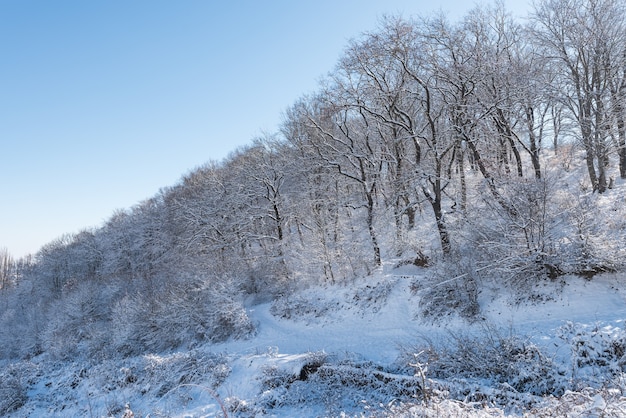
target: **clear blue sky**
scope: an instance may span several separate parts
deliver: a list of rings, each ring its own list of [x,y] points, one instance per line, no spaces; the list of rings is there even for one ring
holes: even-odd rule
[[[17,257],[36,252],[41,246],[63,234],[77,232],[86,227],[100,226],[115,210],[130,207],[178,181],[182,175],[209,160],[219,160],[265,131],[276,132],[283,111],[303,94],[316,90],[318,79],[332,69],[349,39],[375,27],[382,14],[401,14],[407,17],[443,9],[455,20],[475,4],[461,0],[426,1],[422,0],[257,0],[253,1],[75,0],[0,0],[0,245]],[[523,13],[527,6],[527,0],[505,0],[507,6],[512,12]]]

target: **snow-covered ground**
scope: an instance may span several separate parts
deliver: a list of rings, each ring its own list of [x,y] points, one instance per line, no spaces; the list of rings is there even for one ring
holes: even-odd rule
[[[539,286],[531,299],[517,302],[497,286],[482,285],[480,318],[472,323],[454,315],[425,320],[418,315],[422,291],[414,285],[424,278],[426,270],[409,266],[395,269],[387,265],[374,276],[346,285],[314,287],[282,301],[249,306],[249,313],[256,323],[257,334],[251,339],[194,347],[181,352],[148,354],[126,359],[78,360],[72,363],[51,361],[45,355],[16,364],[2,364],[5,398],[21,396],[22,406],[8,417],[102,417],[115,416],[155,417],[272,416],[502,416],[507,415],[548,416],[626,416],[626,402],[615,388],[625,388],[620,375],[607,375],[622,365],[626,311],[626,292],[621,274],[598,275],[591,280],[573,276]],[[567,383],[567,390],[556,396],[539,397],[514,390],[509,383],[486,378],[438,379],[432,367],[416,350],[495,334],[504,339],[517,335],[525,344],[537,346],[557,366],[554,381]],[[515,401],[510,407],[494,401],[504,394]]]

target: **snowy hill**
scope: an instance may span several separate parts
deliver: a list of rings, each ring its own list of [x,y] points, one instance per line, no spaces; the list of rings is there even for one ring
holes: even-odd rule
[[[439,15],[426,19],[383,18],[380,27],[353,40],[316,93],[305,96],[288,108],[280,132],[263,135],[219,162],[209,162],[187,173],[179,182],[131,208],[115,212],[102,226],[59,237],[30,258],[14,261],[0,250],[0,413],[12,418],[37,416],[142,417],[323,417],[626,416],[626,289],[626,128],[623,103],[626,98],[625,56],[626,10],[614,1],[571,3],[538,1],[536,20],[518,24],[500,3],[477,8],[456,24]]]
[[[421,299],[415,285],[425,278],[425,270],[416,267],[386,268],[350,286],[337,285],[312,288],[288,300],[249,306],[249,313],[257,327],[257,334],[250,339],[203,345],[187,351],[143,355],[122,360],[51,362],[44,355],[5,367],[1,380],[5,403],[19,384],[22,407],[6,416],[127,416],[131,409],[135,417],[294,416],[502,416],[525,411],[533,416],[550,416],[550,411],[563,411],[562,416],[618,416],[626,411],[626,400],[617,392],[608,389],[623,365],[626,336],[622,323],[626,316],[626,292],[620,285],[621,275],[607,274],[590,281],[579,277],[566,277],[566,283],[546,283],[534,293],[543,297],[532,303],[516,304],[511,294],[497,293],[480,295],[482,318],[472,323],[453,315],[427,321],[417,318]],[[540,351],[544,357],[526,358],[517,364],[493,364],[497,368],[517,368],[506,373],[463,374],[473,368],[462,361],[485,362],[496,361],[491,350],[517,344],[515,350],[526,350],[525,356]],[[539,366],[543,367],[540,379],[526,385],[526,394],[513,387],[525,373],[536,373]],[[455,364],[449,356],[455,351],[466,350],[454,376],[443,377],[445,368]],[[555,396],[542,397],[533,394],[548,380]]]

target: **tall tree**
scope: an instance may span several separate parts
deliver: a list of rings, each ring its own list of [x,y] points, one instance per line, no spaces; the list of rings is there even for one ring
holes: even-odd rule
[[[395,59],[392,51],[396,49],[412,23],[398,18],[385,18],[379,31],[366,34],[352,42],[341,59],[338,71],[344,74],[345,79],[358,80],[358,94],[354,94],[353,106],[361,110],[376,128],[381,148],[381,160],[384,166],[385,175],[380,178],[379,186],[383,191],[387,206],[393,207],[396,230],[397,245],[404,245],[403,233],[404,229],[412,229],[415,224],[415,217],[419,203],[418,196],[415,192],[415,170],[421,164],[422,148],[416,131],[420,112],[420,106],[411,93],[414,82],[399,62]]]
[[[568,110],[578,127],[581,142],[585,151],[587,171],[594,191],[603,192],[607,189],[607,169],[609,164],[610,146],[609,142],[611,119],[611,86],[617,92],[615,80],[616,69],[622,69],[624,65],[624,37],[626,16],[623,1],[605,0],[547,0],[537,4],[532,19],[533,24],[531,32],[546,58],[552,60],[561,71],[561,78],[556,80],[559,84],[559,99]]]
[[[381,159],[379,134],[362,108],[358,106],[360,92],[352,83],[351,78],[342,78],[343,74],[335,75],[334,83],[329,84],[316,99],[318,105],[314,108],[301,106],[300,110],[305,112],[300,120],[307,124],[313,133],[309,139],[308,145],[311,151],[316,154],[320,162],[325,168],[333,171],[345,182],[355,187],[360,198],[353,203],[353,210],[365,209],[365,221],[372,249],[372,258],[374,266],[380,266],[382,262],[379,240],[374,223],[374,214],[377,203],[376,193],[383,164]],[[357,93],[357,97],[350,96]]]

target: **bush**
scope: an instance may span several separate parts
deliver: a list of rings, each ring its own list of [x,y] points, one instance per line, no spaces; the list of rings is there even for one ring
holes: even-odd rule
[[[104,285],[91,281],[76,283],[68,283],[59,298],[50,302],[48,309],[48,320],[42,333],[43,349],[55,358],[60,359],[70,359],[80,355],[94,356],[99,353],[104,355],[105,349],[109,344],[111,308],[117,288],[111,285]]]
[[[507,407],[514,407],[519,400],[524,401],[520,394],[536,396],[561,396],[567,387],[567,380],[563,371],[534,344],[517,336],[511,335],[506,336],[493,329],[486,329],[480,335],[460,334],[451,334],[448,340],[436,345],[431,342],[413,347],[405,347],[399,362],[408,366],[416,361],[414,353],[420,353],[417,359],[427,371],[427,377],[447,386],[451,397],[458,400],[468,401],[487,400],[492,404]],[[484,386],[491,386],[496,388],[485,393]]]
[[[478,302],[478,296],[479,290],[477,282],[477,274],[470,268],[464,267],[459,263],[439,265],[431,274],[430,278],[425,280],[420,278],[412,282],[411,287],[413,293],[421,295],[419,305],[421,315],[425,318],[434,321],[440,320],[454,314],[469,320],[474,320],[480,312],[480,306]]]
[[[0,372],[0,416],[4,415],[17,410],[25,404],[27,400],[27,395],[26,388],[23,383],[21,373],[19,367],[11,365]]]
[[[613,387],[613,381],[621,379],[626,371],[626,334],[624,330],[609,326],[602,327],[598,325],[592,326],[568,322],[557,330],[557,336],[570,347],[570,361],[572,376],[575,383],[582,387],[592,386],[598,388],[604,386]]]
[[[156,292],[140,292],[125,297],[114,306],[112,322],[117,326],[114,332],[113,343],[117,350],[126,356],[146,352],[162,352],[202,342],[220,342],[232,338],[245,338],[251,335],[255,329],[246,312],[240,294],[226,283],[221,284],[213,282],[201,283],[187,281],[180,283],[171,284]]]
[[[298,408],[307,405],[322,404],[329,416],[337,416],[345,411],[357,411],[380,409],[380,404],[395,399],[409,400],[422,391],[420,379],[411,374],[404,374],[378,366],[372,363],[349,358],[341,359],[312,354],[302,367],[299,372],[278,369],[274,367],[265,370],[262,388],[262,403],[264,410],[283,408]]]
[[[303,290],[296,294],[285,295],[275,300],[270,309],[271,313],[275,316],[296,321],[304,321],[308,323],[327,316],[344,308],[351,308],[355,306],[362,312],[378,312],[386,303],[398,280],[385,278],[379,281],[357,287],[345,287],[341,285],[334,285],[335,292],[330,292],[326,289],[322,291],[317,287],[310,290]]]
[[[279,298],[271,306],[270,311],[273,315],[284,319],[299,320],[306,320],[310,321],[313,318],[318,318],[337,310],[340,302],[324,299],[318,296],[309,297],[306,295],[304,296],[292,295]]]
[[[231,371],[225,356],[193,350],[188,352],[178,353],[163,357],[154,355],[144,356],[143,362],[138,366],[144,370],[138,375],[142,378],[134,383],[139,386],[148,384],[159,398],[181,385],[196,385],[201,384],[212,390],[221,384],[227,378]]]
[[[547,175],[543,180],[531,179],[508,183],[502,200],[508,209],[504,211],[503,206],[487,199],[478,217],[467,219],[466,227],[462,230],[461,249],[462,255],[474,264],[485,269],[483,276],[507,285],[520,293],[526,292],[530,286],[544,280],[554,280],[566,274],[576,274],[590,278],[599,273],[616,271],[622,266],[625,252],[623,244],[625,226],[623,205],[611,208],[606,203],[610,196],[594,194],[585,196],[561,183],[561,178]]]
[[[373,284],[369,284],[356,289],[352,300],[358,305],[361,310],[369,312],[378,312],[386,302],[389,295],[392,291],[396,283],[396,281],[385,279]]]

